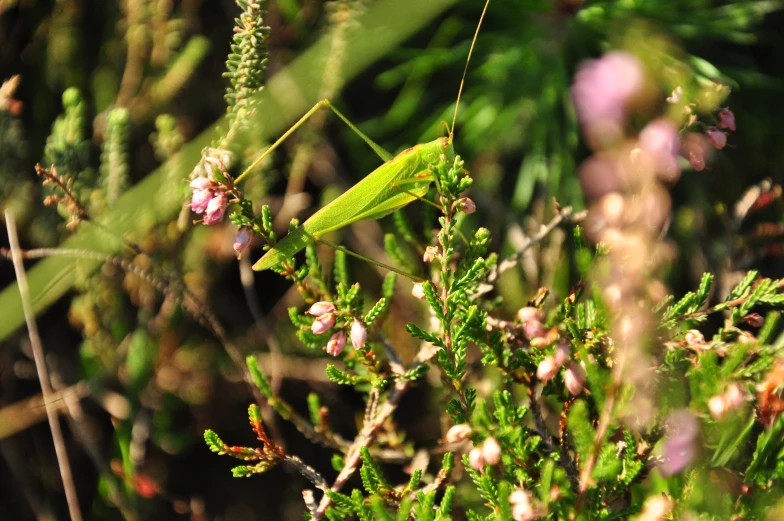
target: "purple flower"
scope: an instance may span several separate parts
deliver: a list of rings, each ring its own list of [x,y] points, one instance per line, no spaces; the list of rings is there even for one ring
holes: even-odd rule
[[[570,394],[573,396],[579,395],[583,390],[585,382],[585,372],[581,365],[575,362],[571,362],[566,370],[564,374],[564,380],[565,386]]]
[[[326,351],[329,355],[333,356],[337,356],[344,350],[346,343],[346,337],[345,333],[341,330],[333,334],[330,338],[326,347]]]
[[[251,228],[243,227],[239,229],[234,241],[233,248],[237,254],[239,259],[249,245],[252,237],[252,233]]]
[[[215,194],[212,190],[208,189],[202,190],[195,190],[192,195],[191,204],[192,211],[198,214],[203,213],[207,209],[209,204],[215,196]]]
[[[558,366],[555,361],[552,357],[547,357],[540,362],[537,368],[536,376],[540,381],[544,382],[548,381],[554,377],[558,370]]]
[[[465,197],[458,199],[455,203],[456,208],[466,214],[473,214],[476,210],[476,205],[470,198]]]
[[[685,137],[682,146],[681,154],[685,156],[696,171],[701,171],[705,169],[706,163],[706,159],[710,152],[707,140],[704,135],[697,133],[688,133]]]
[[[209,226],[217,224],[222,221],[228,204],[228,196],[224,193],[219,193],[212,197],[207,204],[203,220],[204,224]]]
[[[355,319],[352,324],[351,331],[351,340],[352,344],[355,349],[361,349],[365,345],[367,337],[367,331],[366,327],[362,321]]]
[[[699,427],[697,419],[687,409],[681,409],[670,414],[666,422],[668,434],[663,446],[663,455],[664,461],[659,464],[659,470],[664,477],[669,477],[683,471],[695,457],[697,450],[697,439]]]
[[[714,127],[712,127],[706,130],[706,134],[709,142],[713,147],[719,150],[723,149],[727,143],[727,134],[721,131]]]
[[[644,155],[644,159],[648,162],[655,173],[661,175],[667,179],[671,179],[679,173],[677,157],[680,146],[680,140],[677,127],[671,122],[665,119],[657,119],[648,124],[642,131],[639,136],[638,144]]]
[[[719,120],[717,126],[722,129],[727,129],[731,131],[736,131],[735,117],[734,113],[725,107],[720,110],[718,114]]]
[[[592,138],[613,137],[620,133],[622,124],[626,117],[628,104],[642,89],[644,81],[643,70],[637,58],[631,54],[619,50],[607,54],[601,58],[583,63],[575,76],[571,91],[577,115],[586,133]]]

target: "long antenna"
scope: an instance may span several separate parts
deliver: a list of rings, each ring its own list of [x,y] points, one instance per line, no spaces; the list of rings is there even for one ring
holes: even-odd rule
[[[470,48],[461,80],[457,97],[451,128],[449,132],[449,142],[453,142],[454,131],[458,110],[460,100],[468,68],[483,20],[490,2],[490,0],[486,0],[485,4],[478,23]]]

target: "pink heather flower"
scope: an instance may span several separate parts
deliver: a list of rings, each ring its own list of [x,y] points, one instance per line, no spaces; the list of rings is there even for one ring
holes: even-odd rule
[[[337,356],[344,350],[346,343],[346,334],[342,330],[333,334],[330,338],[325,349],[328,354],[332,356]]]
[[[681,154],[688,159],[692,167],[697,171],[701,171],[705,169],[706,163],[706,159],[710,152],[709,144],[704,135],[696,133],[688,133],[684,140],[682,146]]]
[[[493,437],[489,437],[484,442],[481,448],[482,457],[487,464],[493,466],[499,463],[501,458],[502,450],[497,440]]]
[[[683,94],[683,89],[679,86],[677,86],[673,91],[670,97],[666,98],[667,103],[673,103],[671,104],[679,103]]]
[[[667,180],[676,177],[679,172],[677,158],[680,147],[680,139],[677,127],[668,120],[661,118],[651,122],[641,131],[638,141],[638,145],[644,155],[644,159],[648,162],[655,173],[664,176]]]
[[[202,189],[198,190],[194,190],[191,201],[191,207],[194,212],[198,214],[202,213],[207,209],[208,205],[215,195],[213,191],[209,189]]]
[[[726,146],[727,142],[727,134],[719,130],[714,127],[710,127],[706,132],[708,138],[708,142],[715,148],[721,150]]]
[[[425,251],[424,255],[423,256],[423,261],[428,263],[433,261],[438,253],[438,247],[434,246],[428,246]]]
[[[192,190],[195,191],[211,189],[214,189],[215,187],[214,183],[206,177],[199,177],[192,180],[189,185]]]
[[[644,81],[643,69],[636,57],[626,52],[616,51],[607,54],[600,59],[588,61],[581,64],[575,76],[571,91],[578,118],[588,134],[598,133],[611,135],[620,134],[620,128],[625,119],[629,102],[641,91]]]
[[[723,397],[722,395],[715,395],[709,399],[708,404],[708,409],[712,417],[717,421],[721,420],[725,416],[726,408]]]
[[[527,322],[523,325],[523,329],[525,337],[529,340],[544,337],[546,333],[545,329],[542,323],[538,321],[532,320]]]
[[[540,362],[537,368],[536,376],[540,381],[545,382],[549,381],[554,377],[558,370],[558,366],[555,361],[552,357],[547,357]]]
[[[470,198],[464,197],[457,200],[455,204],[458,210],[459,210],[466,214],[473,214],[476,210],[476,205]]]
[[[321,301],[314,303],[306,313],[312,316],[319,317],[329,313],[333,313],[336,309],[334,303],[326,301]]]
[[[562,366],[567,363],[569,359],[571,354],[570,345],[568,340],[563,338],[559,340],[559,341],[555,350],[554,357],[554,361],[558,366]]]
[[[417,299],[421,300],[425,298],[425,294],[424,292],[422,283],[415,283],[412,289],[412,296]]]
[[[237,254],[239,259],[249,245],[252,237],[252,233],[250,229],[246,227],[241,227],[238,231],[234,241],[233,248]]]
[[[325,314],[320,317],[314,321],[311,327],[312,332],[317,335],[322,334],[326,332],[334,326],[336,321],[335,317],[331,314]]]
[[[530,493],[518,488],[513,491],[508,498],[509,502],[512,507],[512,519],[515,521],[531,521],[543,517],[544,513],[538,508],[534,506]]]
[[[583,391],[585,380],[585,372],[581,365],[575,362],[571,362],[566,370],[564,374],[564,380],[565,386],[570,394],[573,396],[577,396]]]
[[[695,457],[697,449],[696,445],[699,427],[697,419],[687,409],[681,409],[670,414],[667,420],[668,434],[663,446],[663,453],[664,461],[659,464],[659,470],[664,477],[669,477],[679,473],[685,469]]]
[[[725,107],[720,110],[718,114],[719,120],[717,126],[722,129],[727,129],[731,131],[735,131],[736,129],[735,118],[734,113]]]
[[[215,225],[222,221],[228,204],[228,196],[224,193],[219,193],[208,202],[204,216],[203,221],[205,225]]]
[[[540,322],[543,320],[544,316],[543,312],[539,309],[531,306],[527,306],[522,308],[518,310],[517,315],[518,320],[523,323],[530,321],[536,321]]]
[[[745,317],[746,323],[753,327],[760,327],[764,325],[765,319],[758,313],[751,313]]]
[[[365,345],[367,337],[367,330],[365,325],[362,321],[355,319],[352,324],[351,331],[351,340],[352,344],[355,349],[361,349]]]
[[[471,468],[477,471],[482,471],[484,468],[485,462],[482,454],[482,450],[478,447],[474,447],[469,453],[468,457]]]
[[[471,426],[467,424],[458,424],[451,427],[448,431],[445,436],[445,441],[450,444],[459,443],[466,440],[472,432]]]
[[[704,344],[705,340],[703,334],[699,330],[691,329],[685,334],[684,339],[689,346],[694,347],[698,347]]]

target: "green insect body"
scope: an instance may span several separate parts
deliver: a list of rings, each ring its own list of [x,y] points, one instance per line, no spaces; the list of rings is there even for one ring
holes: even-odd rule
[[[303,249],[311,242],[328,233],[360,220],[381,218],[426,194],[433,179],[430,167],[445,158],[448,163],[456,158],[450,138],[442,137],[431,142],[417,145],[402,152],[380,166],[336,199],[314,214],[301,226],[287,236],[268,251],[252,268],[258,271],[269,269]]]

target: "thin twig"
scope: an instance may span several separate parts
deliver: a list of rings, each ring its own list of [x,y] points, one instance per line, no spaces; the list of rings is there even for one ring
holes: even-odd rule
[[[408,380],[397,381],[384,402],[379,409],[377,414],[373,421],[364,425],[363,429],[355,439],[346,456],[345,465],[331,487],[332,492],[339,492],[358,467],[360,460],[360,448],[369,447],[374,441],[379,429],[394,412],[410,384]],[[322,519],[333,501],[325,494],[321,500],[319,506],[312,519],[317,520]]]
[[[582,211],[574,214],[571,207],[564,207],[551,219],[549,223],[543,226],[538,233],[529,239],[516,253],[500,262],[492,268],[486,278],[487,283],[491,284],[495,282],[500,274],[516,266],[527,250],[539,243],[545,238],[560,224],[565,221],[572,222],[578,222],[585,218],[586,211]]]
[[[55,407],[51,404],[52,391],[43,348],[38,331],[34,313],[16,229],[15,220],[11,211],[6,209],[5,216],[12,259],[14,267],[34,358],[54,444],[57,459],[67,501],[70,515],[72,521],[81,521],[82,517],[65,444]]]

